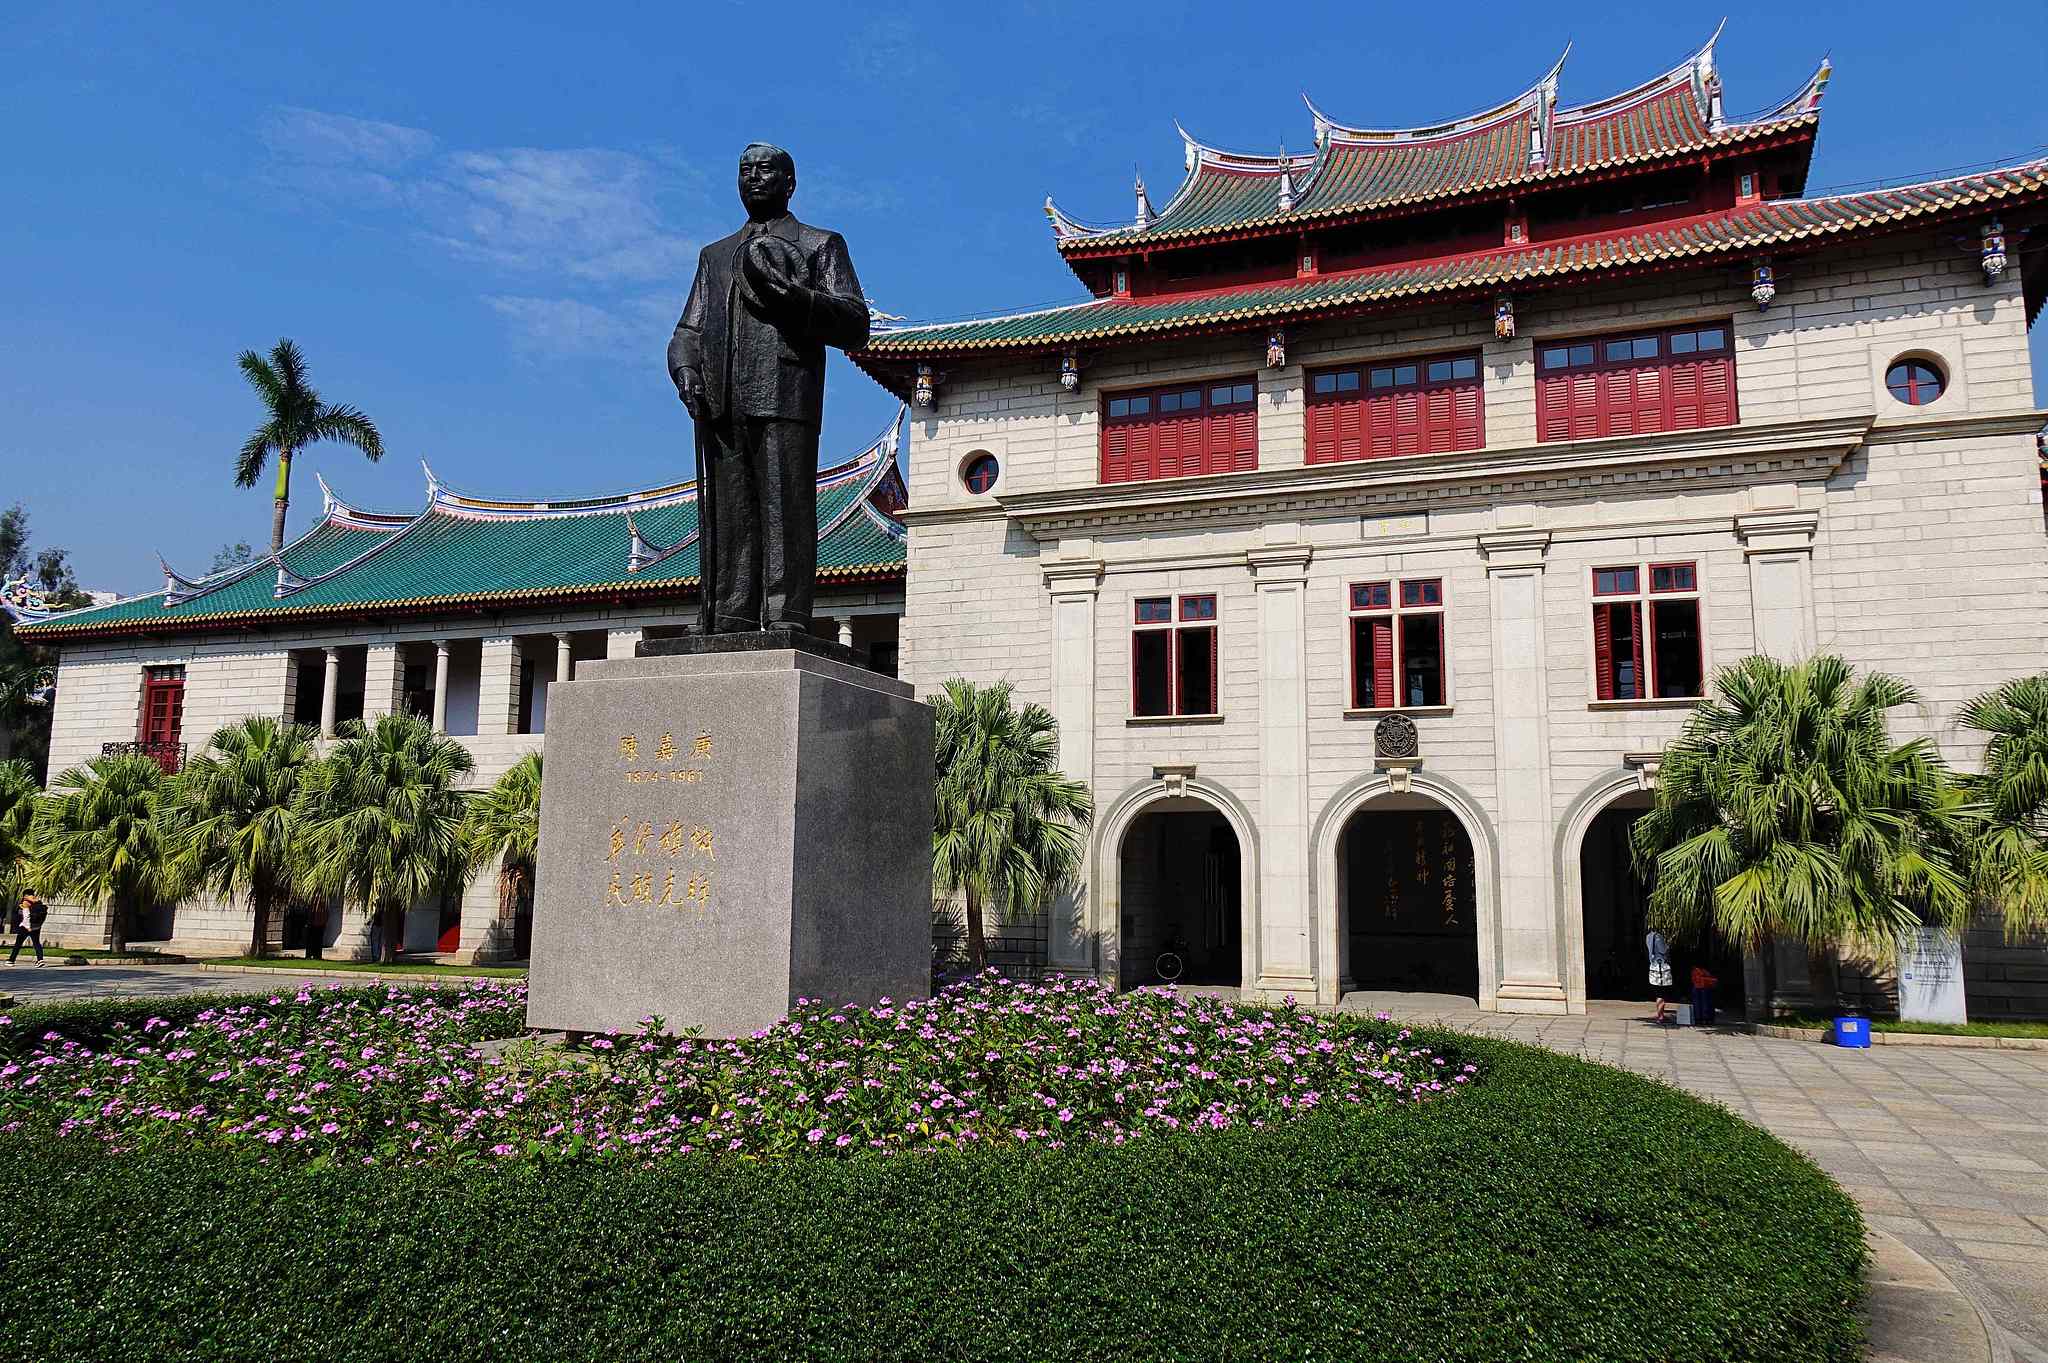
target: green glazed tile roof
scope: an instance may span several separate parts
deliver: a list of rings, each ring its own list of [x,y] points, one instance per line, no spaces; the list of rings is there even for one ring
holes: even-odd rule
[[[1491,292],[1539,286],[1591,272],[1680,264],[1689,259],[1795,250],[1833,236],[1911,224],[1988,205],[2039,201],[2048,195],[2048,157],[2011,167],[1938,182],[1799,200],[1771,201],[1696,218],[1557,243],[1500,249],[1423,262],[1173,296],[1096,299],[1059,308],[980,320],[902,328],[880,333],[856,358],[885,381],[897,378],[905,362],[929,356],[1050,348],[1071,344],[1276,322],[1468,291]]]
[[[1774,138],[1810,139],[1830,69],[1824,64],[1799,93],[1763,114],[1742,121],[1715,120],[1718,78],[1711,41],[1686,61],[1629,92],[1590,104],[1559,109],[1555,100],[1563,60],[1525,93],[1484,112],[1433,127],[1377,131],[1340,124],[1312,105],[1316,152],[1291,158],[1223,152],[1183,134],[1187,177],[1167,205],[1143,224],[1092,227],[1047,204],[1061,251],[1091,255],[1238,233],[1288,229],[1351,215],[1569,179],[1575,176]],[[1283,173],[1291,203],[1282,209]]]
[[[694,482],[612,497],[543,502],[489,500],[455,493],[430,476],[428,505],[414,516],[361,512],[326,491],[321,520],[281,552],[284,578],[271,558],[198,581],[179,580],[175,589],[17,624],[17,633],[46,642],[117,632],[201,632],[256,622],[379,611],[499,604],[587,595],[693,593],[698,578],[698,506]],[[901,575],[906,558],[903,529],[892,514],[903,506],[903,488],[895,463],[903,419],[900,412],[887,433],[851,460],[820,471],[818,487],[820,582]]]

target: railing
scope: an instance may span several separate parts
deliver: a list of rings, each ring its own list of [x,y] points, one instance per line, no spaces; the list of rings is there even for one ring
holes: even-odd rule
[[[102,743],[102,756],[139,755],[150,757],[157,761],[166,775],[175,774],[182,766],[186,753],[186,745],[179,742],[157,741],[127,741]]]

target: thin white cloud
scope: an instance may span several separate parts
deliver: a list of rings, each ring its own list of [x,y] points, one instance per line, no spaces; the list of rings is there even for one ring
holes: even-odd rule
[[[426,130],[311,109],[277,108],[256,129],[271,157],[264,178],[321,201],[324,208],[373,213],[479,269],[482,302],[506,321],[518,349],[574,355],[620,354],[665,344],[663,312],[680,305],[698,247],[675,219],[695,205],[704,180],[665,147],[644,154],[608,148],[448,148]],[[661,281],[672,284],[676,299],[661,302],[640,293]]]

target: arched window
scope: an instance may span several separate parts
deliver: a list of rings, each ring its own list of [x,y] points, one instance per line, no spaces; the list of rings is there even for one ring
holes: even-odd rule
[[[984,494],[990,491],[998,479],[1000,467],[996,458],[991,454],[980,452],[970,456],[962,468],[962,481],[970,493]]]
[[[1886,386],[1894,398],[1910,406],[1926,406],[1940,397],[1945,387],[1945,376],[1932,361],[1921,359],[1904,359],[1894,363],[1887,371]]]

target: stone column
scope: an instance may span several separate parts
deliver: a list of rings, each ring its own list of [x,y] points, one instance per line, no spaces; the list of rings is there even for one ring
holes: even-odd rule
[[[1812,585],[1813,544],[1817,530],[1818,512],[1788,507],[1738,514],[1734,520],[1735,533],[1742,543],[1749,573],[1754,651],[1784,662],[1796,662],[1809,656],[1818,644]],[[1759,958],[1757,975],[1768,991],[1769,1007],[1806,1010],[1832,1007],[1834,987],[1831,968],[1816,972],[1806,949],[1801,944],[1778,942],[1765,947],[1768,963]]]
[[[1313,966],[1310,878],[1306,664],[1306,588],[1311,549],[1306,543],[1281,542],[1249,550],[1246,557],[1256,585],[1259,683],[1259,874],[1256,906],[1248,905],[1247,935],[1257,944],[1253,987],[1269,997],[1313,994],[1318,989]],[[1283,523],[1267,527],[1268,538],[1292,539],[1300,527]]]
[[[1755,651],[1785,662],[1798,662],[1813,653],[1817,639],[1812,582],[1813,544],[1818,527],[1817,511],[1776,510],[1737,515],[1734,530],[1743,544],[1749,572]]]
[[[573,670],[573,635],[565,631],[557,631],[554,636],[556,643],[556,665],[555,682],[565,682],[571,681]]]
[[[380,714],[396,713],[402,708],[403,664],[403,645],[394,643],[374,643],[368,646],[366,654],[364,718],[369,720]]]
[[[607,659],[630,658],[636,656],[636,649],[645,634],[642,626],[625,627],[614,627],[608,630],[606,654]]]
[[[517,638],[508,636],[486,637],[482,642],[477,734],[481,736],[516,733],[519,708],[519,685],[522,658]]]
[[[432,725],[435,734],[447,734],[447,700],[451,644],[449,639],[435,639],[435,668],[433,688]]]
[[[321,738],[334,738],[336,726],[340,664],[340,647],[328,645],[324,650],[324,670],[320,725]]]
[[[1051,596],[1051,707],[1059,726],[1059,755],[1062,774],[1091,788],[1095,731],[1095,610],[1104,567],[1100,560],[1051,560],[1042,563],[1045,584]],[[1092,924],[1092,902],[1088,887],[1089,860],[1084,858],[1081,883],[1059,898],[1051,908],[1048,928],[1047,965],[1055,970],[1076,975],[1101,973],[1109,960],[1099,949],[1098,933],[1115,931],[1115,924]]]
[[[837,623],[837,640],[841,646],[849,649],[853,648],[854,630],[852,616],[841,616]]]
[[[1493,999],[1480,1002],[1506,1012],[1564,1013],[1569,1009],[1563,978],[1563,942],[1550,863],[1552,821],[1545,665],[1543,578],[1550,533],[1533,529],[1505,529],[1478,536],[1490,583],[1499,855],[1494,931],[1497,978]],[[1490,972],[1482,961],[1482,994]]]

